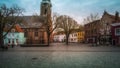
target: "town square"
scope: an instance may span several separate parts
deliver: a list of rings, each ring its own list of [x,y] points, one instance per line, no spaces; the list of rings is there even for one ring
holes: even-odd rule
[[[0,3],[0,68],[120,68],[120,58],[119,60],[120,54],[120,15],[119,17],[120,9],[120,1],[116,0],[117,1],[105,0],[107,1],[101,0],[102,1],[96,0],[67,0],[63,1],[59,0],[9,0],[1,0]]]
[[[119,62],[120,64],[120,58],[119,60],[120,54],[120,48],[114,47],[103,47],[105,46],[99,47],[89,47],[89,45],[85,46],[86,45],[82,44],[78,46],[78,44],[70,44],[69,46],[65,46],[65,44],[59,43],[55,43],[48,47],[33,47],[21,48],[21,47],[9,48],[9,50],[7,51],[1,52],[0,50],[0,67],[3,68],[114,68],[118,68],[120,67]]]

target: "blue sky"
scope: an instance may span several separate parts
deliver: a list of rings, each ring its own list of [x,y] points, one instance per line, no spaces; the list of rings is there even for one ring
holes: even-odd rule
[[[82,23],[83,19],[90,15],[91,13],[95,14],[98,13],[101,17],[102,15],[102,14],[104,11],[105,10],[109,12],[111,14],[115,14],[116,11],[120,12],[120,0],[51,0],[52,2],[52,12],[59,13],[57,14],[64,15],[68,15],[75,19],[77,21],[79,22],[77,23]],[[14,5],[12,4],[16,4],[21,7],[25,9],[27,11],[23,14],[26,15],[33,15],[34,13],[38,13],[39,15],[40,11],[40,2],[43,0],[0,0],[0,4],[4,3],[8,5],[9,6]]]

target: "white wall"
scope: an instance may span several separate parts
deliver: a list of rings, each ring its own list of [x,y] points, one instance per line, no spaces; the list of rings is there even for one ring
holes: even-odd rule
[[[54,37],[54,41],[57,42],[63,42],[64,40],[65,35],[55,35]]]
[[[54,41],[57,42],[61,42],[66,38],[65,34],[61,34],[63,35],[55,35],[54,37]],[[78,42],[77,33],[78,32],[70,34],[69,39],[68,41],[71,42]]]
[[[14,44],[17,44],[15,45],[20,44],[24,44],[26,40],[24,37],[24,33],[15,33],[17,32],[13,33],[11,33],[11,32],[7,34],[4,40],[4,44],[9,44],[7,43],[11,44],[12,44],[12,41],[14,41]],[[17,40],[18,40],[18,41],[17,42]],[[10,40],[10,43],[9,42]]]
[[[77,33],[74,33],[70,34],[69,38],[69,42],[78,42]]]

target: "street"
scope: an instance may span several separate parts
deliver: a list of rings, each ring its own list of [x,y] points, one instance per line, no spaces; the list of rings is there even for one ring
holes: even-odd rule
[[[120,58],[119,60],[120,54],[120,48],[118,47],[91,47],[87,45],[83,44],[79,44],[79,45],[74,43],[68,46],[65,45],[61,43],[55,43],[48,47],[18,47],[20,46],[13,48],[9,48],[8,51],[0,51],[0,68],[120,68]]]

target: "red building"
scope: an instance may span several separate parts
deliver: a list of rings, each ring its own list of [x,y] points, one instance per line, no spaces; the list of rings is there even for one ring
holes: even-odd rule
[[[119,45],[120,47],[120,23],[113,23],[112,26],[111,30],[112,34],[112,40],[113,38],[112,43],[114,45]]]
[[[96,20],[96,21],[91,22],[87,24],[86,23],[84,27],[85,27],[84,31],[85,29],[85,39],[87,43],[96,43],[98,39],[99,35],[99,28],[100,22],[99,24],[100,20]]]
[[[116,41],[117,39],[116,44],[118,41],[118,36],[120,35],[116,35],[112,34],[115,33],[115,28],[119,27],[119,25],[118,25],[111,27],[112,23],[114,25],[115,22],[120,22],[120,19],[118,11],[117,13],[116,11],[115,15],[112,15],[110,14],[106,11],[105,10],[100,20],[96,20],[92,22],[85,24],[85,38],[86,42],[91,43],[99,43],[101,45],[109,45],[113,44],[112,41],[114,42],[116,40],[112,40],[112,38],[116,38],[117,37]],[[111,31],[112,28],[112,33]],[[113,37],[114,36],[116,37]]]

